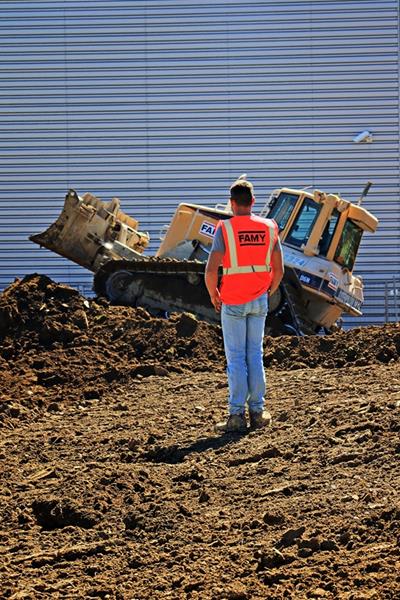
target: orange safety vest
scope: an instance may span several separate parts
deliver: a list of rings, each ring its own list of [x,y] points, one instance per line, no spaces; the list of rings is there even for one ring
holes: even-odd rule
[[[221,300],[225,304],[242,304],[255,299],[270,289],[272,278],[271,258],[273,250],[278,239],[278,227],[275,221],[251,215],[243,216],[235,216],[227,220],[220,220],[217,227],[221,227],[225,245],[225,253],[223,259],[223,274],[220,291]]]

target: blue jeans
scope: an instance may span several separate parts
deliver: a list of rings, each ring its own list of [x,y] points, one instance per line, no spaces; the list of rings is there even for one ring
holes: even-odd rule
[[[223,304],[221,310],[221,320],[226,358],[229,389],[229,414],[241,414],[245,412],[246,400],[250,411],[255,412],[263,411],[264,405],[265,387],[266,383],[263,362],[263,342],[265,321],[268,310],[268,297],[267,293],[252,301],[238,305],[229,305]]]

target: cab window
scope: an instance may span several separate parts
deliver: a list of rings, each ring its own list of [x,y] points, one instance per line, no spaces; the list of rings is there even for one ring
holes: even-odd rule
[[[326,224],[319,243],[319,255],[326,256],[330,246],[334,233],[336,229],[340,214],[336,209],[334,209],[330,218]]]
[[[280,232],[284,229],[297,202],[299,197],[298,195],[285,192],[281,192],[277,198],[274,201],[272,205],[268,214],[268,218],[275,220],[278,225]]]
[[[334,259],[337,263],[351,271],[353,268],[362,236],[363,230],[352,221],[348,219],[345,224],[336,250]]]
[[[300,248],[301,246],[306,244],[319,214],[321,206],[313,200],[309,198],[305,198],[302,206],[293,224],[285,241],[290,244]]]

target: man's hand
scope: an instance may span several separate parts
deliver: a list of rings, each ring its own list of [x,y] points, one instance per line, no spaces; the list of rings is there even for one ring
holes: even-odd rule
[[[210,294],[210,298],[212,303],[213,304],[216,311],[216,312],[220,312],[222,303],[220,298],[220,294],[218,289],[216,289],[215,292],[216,293]]]
[[[272,262],[273,277],[269,292],[271,296],[278,288],[281,281],[283,277],[284,271],[284,266],[283,255],[279,241],[275,246],[272,256],[271,262]]]
[[[219,312],[221,308],[221,303],[220,294],[218,288],[218,269],[222,261],[223,257],[223,253],[221,252],[212,251],[209,256],[206,268],[205,275],[205,281],[210,297],[211,301],[214,306],[216,311]]]

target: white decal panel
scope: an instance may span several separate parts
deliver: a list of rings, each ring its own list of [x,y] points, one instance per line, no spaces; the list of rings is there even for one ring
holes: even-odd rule
[[[299,278],[300,280],[301,281],[307,284],[309,284],[311,281],[311,277],[304,273],[301,273]]]
[[[201,226],[199,232],[204,235],[208,237],[213,238],[215,234],[215,230],[216,228],[215,224],[205,221],[201,224]]]
[[[360,310],[362,305],[362,301],[354,296],[348,293],[344,290],[340,288],[336,292],[335,296],[339,301],[346,305],[356,309],[356,310]]]
[[[335,291],[337,290],[339,285],[339,281],[338,278],[332,273],[330,272],[327,274],[329,278],[328,287],[333,290]]]
[[[307,263],[307,259],[304,258],[284,249],[284,253],[285,261],[290,264],[296,266],[303,266]]]

